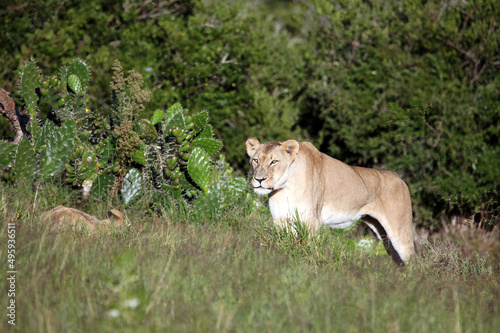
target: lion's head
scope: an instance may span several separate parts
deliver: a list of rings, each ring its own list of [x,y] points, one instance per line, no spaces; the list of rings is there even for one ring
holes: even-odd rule
[[[253,174],[251,183],[256,193],[261,195],[268,194],[275,190],[281,189],[287,181],[290,174],[290,168],[295,159],[299,149],[299,143],[294,140],[290,140],[282,142],[273,141],[260,144],[258,140],[254,138],[247,138],[246,145],[247,152],[250,157],[250,162]]]

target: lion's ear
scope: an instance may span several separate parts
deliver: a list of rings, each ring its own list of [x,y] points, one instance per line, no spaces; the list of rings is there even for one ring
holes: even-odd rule
[[[259,141],[256,139],[252,137],[249,137],[246,142],[246,147],[247,153],[251,158],[260,145]]]
[[[290,162],[294,161],[295,157],[299,150],[299,143],[295,140],[288,140],[284,142],[281,144],[283,150],[289,154],[291,159]]]

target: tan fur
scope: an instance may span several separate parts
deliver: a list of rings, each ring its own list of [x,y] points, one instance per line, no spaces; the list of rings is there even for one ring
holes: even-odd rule
[[[42,214],[44,221],[50,222],[52,226],[57,229],[66,229],[70,228],[79,231],[84,228],[92,232],[96,230],[103,230],[110,227],[113,223],[115,227],[121,226],[123,222],[123,216],[121,212],[115,209],[110,210],[106,219],[102,220],[73,208],[62,206],[58,206]]]
[[[405,264],[415,253],[413,240],[412,209],[410,195],[407,186],[395,172],[350,166],[319,151],[309,142],[299,142],[292,140],[281,142],[268,142],[261,144],[254,138],[249,138],[246,142],[246,147],[250,160],[253,176],[251,183],[257,194],[269,194],[269,206],[275,223],[282,226],[289,221],[295,221],[297,217],[311,229],[316,230],[322,225],[337,228],[345,228],[361,218],[370,227],[383,242],[387,251],[398,264]]]

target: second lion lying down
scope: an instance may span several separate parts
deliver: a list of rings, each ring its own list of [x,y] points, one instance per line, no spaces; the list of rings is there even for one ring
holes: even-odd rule
[[[269,194],[269,205],[275,224],[282,225],[297,217],[311,229],[315,230],[322,225],[337,228],[345,228],[360,218],[374,231],[396,263],[403,265],[415,254],[413,239],[412,214],[410,194],[407,186],[395,172],[350,166],[319,151],[310,142],[299,142],[292,140],[281,142],[272,141],[261,144],[255,137],[246,140],[246,149],[249,156],[253,175],[251,183],[257,194]]]
[[[110,210],[106,219],[101,220],[74,208],[62,206],[57,206],[51,210],[47,211],[42,214],[44,220],[50,223],[52,228],[59,229],[71,229],[77,231],[85,229],[91,232],[108,229],[113,225],[116,227],[120,227],[123,223],[123,216],[121,212],[115,209]]]

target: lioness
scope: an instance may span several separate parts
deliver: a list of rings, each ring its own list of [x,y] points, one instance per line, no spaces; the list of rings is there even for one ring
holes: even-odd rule
[[[44,220],[50,222],[55,229],[61,229],[70,228],[79,231],[85,228],[89,231],[92,232],[96,230],[103,230],[109,228],[114,223],[115,227],[121,226],[123,222],[123,215],[119,210],[111,209],[108,213],[108,217],[104,221],[74,208],[62,206],[57,206],[51,210],[47,211],[42,214]]]
[[[315,230],[323,225],[335,228],[345,228],[360,218],[369,226],[382,241],[389,255],[400,265],[404,265],[415,253],[413,238],[411,199],[407,185],[395,172],[350,166],[319,151],[310,143],[291,140],[280,142],[273,141],[260,144],[256,138],[247,138],[246,147],[250,160],[253,177],[251,183],[255,192],[261,195],[269,194],[269,206],[275,223],[282,226],[289,221],[294,221],[297,217],[311,229]]]

